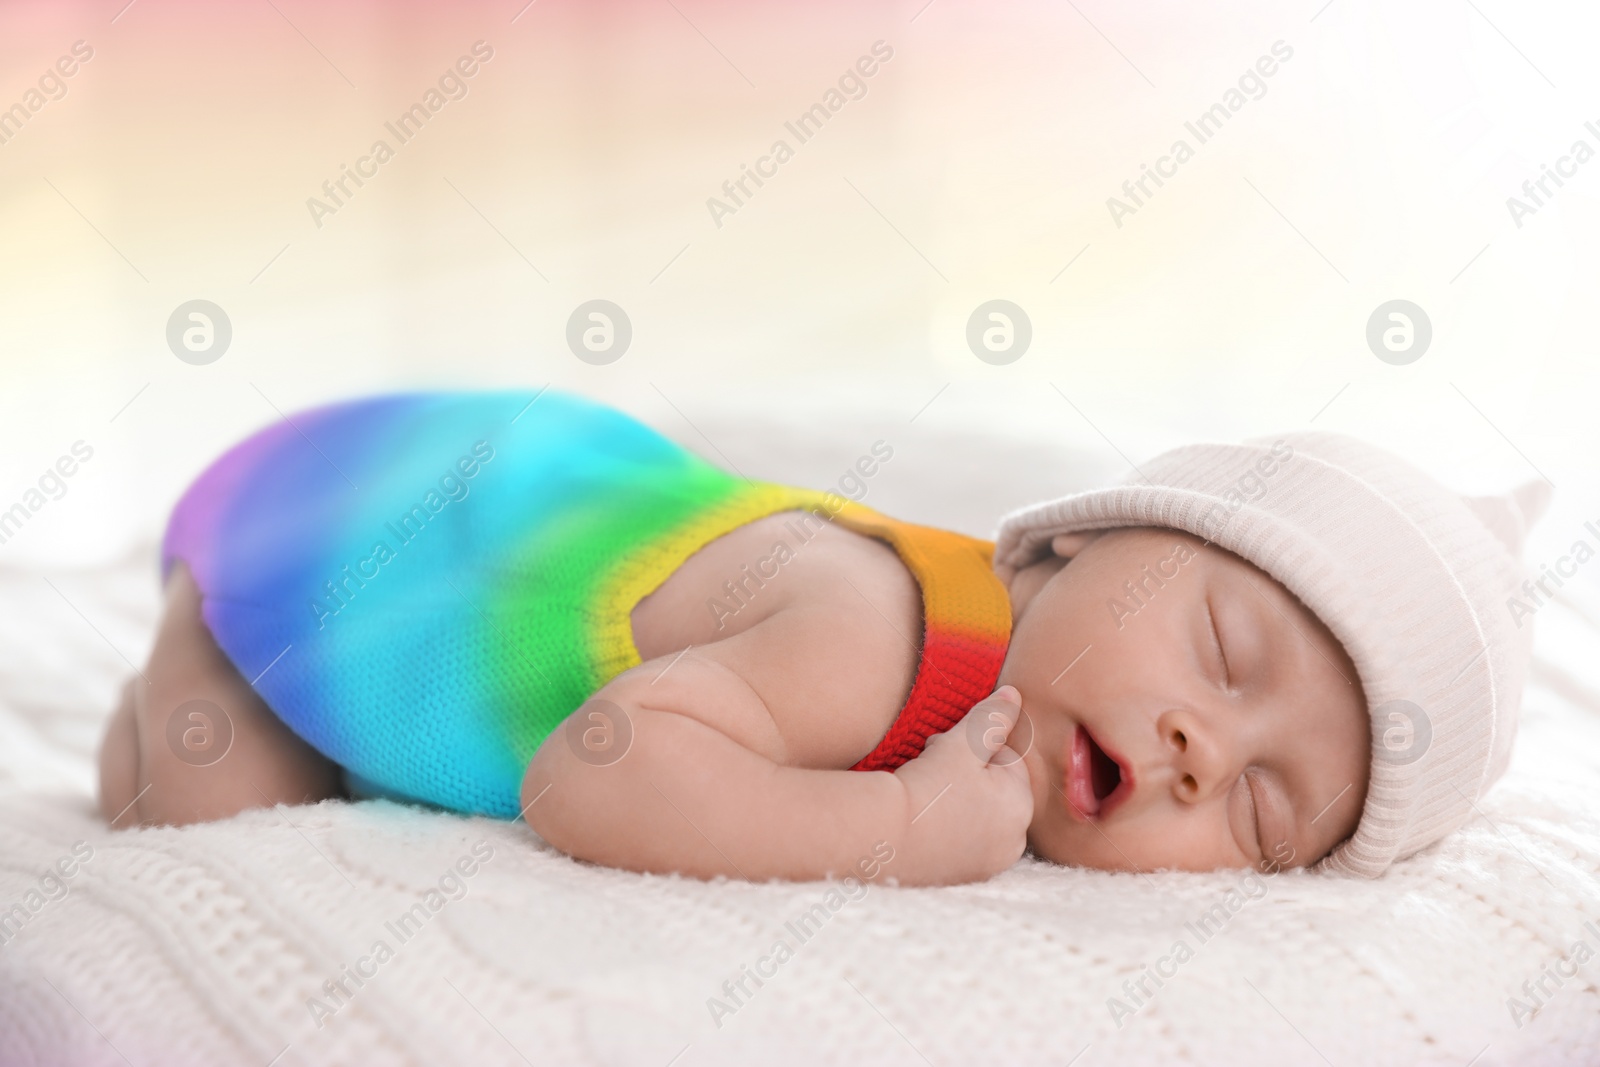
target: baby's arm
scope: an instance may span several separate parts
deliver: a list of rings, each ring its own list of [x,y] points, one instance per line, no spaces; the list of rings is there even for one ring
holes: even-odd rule
[[[984,879],[1010,866],[1022,854],[1033,807],[1026,773],[1020,760],[989,761],[1021,709],[1001,695],[980,702],[970,714],[1003,728],[969,732],[966,723],[932,739],[923,755],[894,773],[800,768],[782,763],[783,742],[756,689],[716,657],[714,647],[705,654],[653,661],[615,678],[576,714],[584,727],[588,710],[627,720],[611,724],[633,735],[624,755],[609,764],[578,756],[583,747],[568,741],[571,721],[549,737],[532,760],[522,788],[527,821],[547,842],[580,859],[639,871],[676,872],[698,877],[805,880],[852,873],[886,844],[895,851],[884,871],[903,884],[945,884]]]

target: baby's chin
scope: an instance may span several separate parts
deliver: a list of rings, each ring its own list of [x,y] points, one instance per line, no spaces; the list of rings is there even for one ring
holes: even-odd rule
[[[1030,846],[1029,854],[1039,860],[1058,866],[1080,869],[1114,872],[1126,872],[1145,873],[1149,870],[1158,868],[1132,868],[1125,862],[1108,863],[1101,857],[1090,855],[1079,855],[1058,851],[1052,855]]]
[[[1125,862],[1118,866],[1107,864],[1102,856],[1096,854],[1090,849],[1079,847],[1072,840],[1041,840],[1030,833],[1028,852],[1037,859],[1060,866],[1105,870],[1124,870],[1129,869]]]
[[[1078,858],[1058,850],[1053,852],[1047,851],[1037,846],[1030,844],[1028,853],[1036,859],[1058,866],[1092,869],[1108,869],[1098,866],[1087,858]]]

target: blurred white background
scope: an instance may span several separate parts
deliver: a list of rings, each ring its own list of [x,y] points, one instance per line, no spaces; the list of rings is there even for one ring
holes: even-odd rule
[[[851,412],[892,434],[994,434],[1020,443],[991,461],[1027,462],[1029,442],[1052,443],[1107,477],[1169,444],[1314,426],[1379,439],[1467,489],[1486,491],[1543,475],[1557,485],[1557,506],[1532,554],[1571,542],[1593,498],[1597,162],[1584,166],[1518,227],[1506,202],[1581,139],[1599,151],[1600,88],[1591,54],[1600,12],[1579,4],[1444,0],[1398,6],[1352,0],[1134,8],[1092,0],[998,6],[954,0],[813,5],[682,2],[232,7],[109,3],[13,4],[0,11],[0,107],[19,100],[80,39],[95,55],[0,150],[0,509],[16,502],[75,440],[90,443],[95,457],[0,550],[0,559],[32,566],[100,560],[156,536],[180,488],[226,444],[285,413],[330,398],[388,389],[559,386],[611,400],[699,448],[730,420],[772,420],[775,437],[827,434],[829,413]],[[306,202],[356,159],[477,40],[495,51],[449,104],[319,228]],[[1016,302],[1032,320],[1031,347],[1006,366],[980,362],[965,343],[967,317],[990,298]],[[568,315],[597,296],[626,309],[634,338],[621,360],[592,367],[566,347]],[[216,302],[233,324],[227,353],[203,367],[177,360],[164,336],[173,309],[193,298]],[[1392,298],[1417,303],[1432,321],[1431,346],[1408,366],[1381,362],[1365,343],[1367,317]],[[786,129],[879,40],[894,52],[813,139],[801,145]],[[1204,145],[1185,130],[1279,42],[1293,53]],[[705,202],[782,137],[795,155],[719,228]],[[1106,202],[1184,137],[1196,153],[1118,226]],[[911,519],[938,517],[938,504],[892,488],[885,500]],[[771,457],[727,457],[753,474],[785,474]],[[1064,490],[1085,476],[1039,471],[1039,484]],[[978,445],[968,475],[991,460]],[[839,440],[842,463],[862,444]]]

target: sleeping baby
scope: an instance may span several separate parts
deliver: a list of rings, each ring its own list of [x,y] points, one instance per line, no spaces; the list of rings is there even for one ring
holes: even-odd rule
[[[1326,432],[1178,448],[1144,464],[1127,483],[1025,508],[1003,518],[995,543],[886,517],[847,495],[750,480],[704,460],[619,412],[575,396],[549,392],[391,395],[316,408],[255,434],[212,463],[175,506],[162,547],[165,608],[146,670],[126,686],[100,751],[100,807],[114,826],[193,823],[269,806],[371,796],[527,822],[547,843],[581,860],[638,871],[758,880],[887,874],[903,885],[985,880],[1029,852],[1058,863],[1118,870],[1321,867],[1371,877],[1458,827],[1508,762],[1532,630],[1504,607],[1521,582],[1520,541],[1547,499],[1540,482],[1504,498],[1461,498],[1379,448]],[[894,450],[880,441],[856,465],[868,477]]]

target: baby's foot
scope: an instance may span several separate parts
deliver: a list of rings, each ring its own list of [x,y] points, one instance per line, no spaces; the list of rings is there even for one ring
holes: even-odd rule
[[[101,752],[101,812],[114,826],[179,825],[226,818],[249,808],[314,802],[343,795],[341,769],[289,730],[231,664],[202,621],[200,592],[182,563],[169,574],[164,611],[150,657],[141,675],[124,687],[122,702],[111,720]]]

